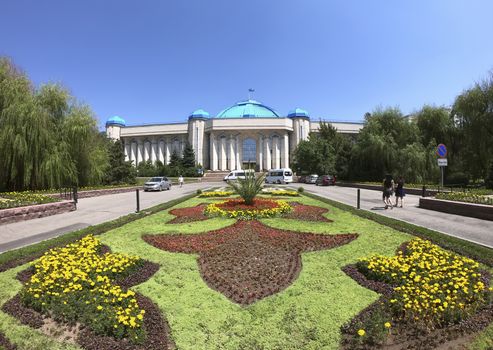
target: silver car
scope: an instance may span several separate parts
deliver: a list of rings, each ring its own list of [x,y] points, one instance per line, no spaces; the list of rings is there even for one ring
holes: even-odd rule
[[[311,174],[313,175],[307,176],[306,181],[306,183],[311,184],[316,184],[318,177],[319,176],[315,174]]]
[[[171,189],[171,181],[170,181],[165,177],[153,177],[146,182],[143,187],[144,192],[149,191],[161,191],[164,189],[168,190]]]

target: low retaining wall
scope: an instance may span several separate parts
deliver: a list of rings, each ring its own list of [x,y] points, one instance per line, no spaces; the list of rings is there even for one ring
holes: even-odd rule
[[[336,183],[336,186],[358,188],[372,190],[377,190],[382,191],[382,186],[374,185],[363,184],[349,183]],[[422,194],[422,189],[412,188],[406,188],[404,185],[405,193],[408,194],[417,195],[421,196]],[[436,190],[432,190],[426,189],[425,197],[437,195],[438,191]]]
[[[0,210],[0,225],[5,224],[39,218],[58,214],[62,213],[76,210],[76,207],[73,201],[62,201],[59,202],[27,206]]]
[[[476,218],[493,221],[493,206],[489,205],[469,203],[453,201],[431,198],[420,198],[419,205],[420,208],[438,211],[447,213]]]
[[[94,197],[112,194],[122,193],[127,192],[131,192],[138,188],[142,188],[139,186],[133,186],[135,187],[115,188],[93,190],[81,191],[77,193],[78,197],[78,199]],[[58,194],[60,193],[56,193],[54,194],[50,194],[51,197],[58,198],[64,198],[64,195]]]

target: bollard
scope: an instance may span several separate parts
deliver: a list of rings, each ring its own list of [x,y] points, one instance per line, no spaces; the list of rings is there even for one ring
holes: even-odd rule
[[[139,189],[136,189],[136,212],[137,214],[140,210],[140,206],[139,193]]]
[[[360,209],[360,190],[358,187],[357,192],[357,209]]]
[[[423,198],[426,197],[426,188],[423,184],[422,191],[422,196]]]

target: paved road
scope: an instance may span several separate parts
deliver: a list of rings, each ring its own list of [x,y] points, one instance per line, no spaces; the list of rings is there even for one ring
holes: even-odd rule
[[[434,211],[418,208],[419,196],[411,195],[406,195],[404,201],[404,208],[384,209],[381,192],[379,191],[361,189],[361,209],[368,210],[379,214],[398,219],[417,225],[429,228],[453,236],[493,248],[493,222]],[[357,189],[353,188],[333,186],[327,187],[319,187],[314,185],[304,184],[294,184],[296,188],[302,186],[308,191],[327,198],[354,206],[356,206],[357,196]]]
[[[135,192],[123,193],[90,198],[80,199],[78,205],[78,209],[75,211],[52,216],[4,225],[0,225],[0,253],[9,250],[35,243],[86,227],[115,219],[136,211],[136,196]],[[140,208],[143,209],[178,198],[190,193],[194,192],[198,189],[202,189],[223,184],[207,183],[191,183],[185,185],[181,188],[175,184],[170,191],[156,192],[144,192],[140,191]]]

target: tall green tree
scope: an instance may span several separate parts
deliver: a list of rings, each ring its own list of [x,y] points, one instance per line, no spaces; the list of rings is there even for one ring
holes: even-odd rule
[[[189,168],[193,168],[196,166],[195,159],[195,153],[191,144],[187,142],[184,148],[183,154],[182,163],[183,168],[187,169]]]
[[[96,120],[88,107],[79,105],[66,89],[56,84],[43,85],[36,90],[28,78],[8,59],[0,57],[0,190],[15,190],[49,188],[75,184],[84,185],[101,183],[108,165],[108,157],[104,139],[99,133]]]
[[[468,170],[473,178],[486,178],[493,160],[493,73],[491,73],[488,78],[476,84],[471,88],[465,91],[457,97],[453,106],[452,114],[456,121],[459,129],[463,132],[463,141],[462,148],[464,163],[464,168]]]
[[[330,143],[315,134],[310,134],[309,140],[301,141],[295,150],[293,156],[292,166],[297,173],[333,174],[334,174],[335,170],[336,155],[334,149]]]
[[[113,184],[136,183],[136,169],[132,165],[132,161],[126,161],[122,142],[119,140],[114,141],[112,140],[108,140],[108,144],[109,166],[107,173],[105,177],[105,183],[115,185]]]

